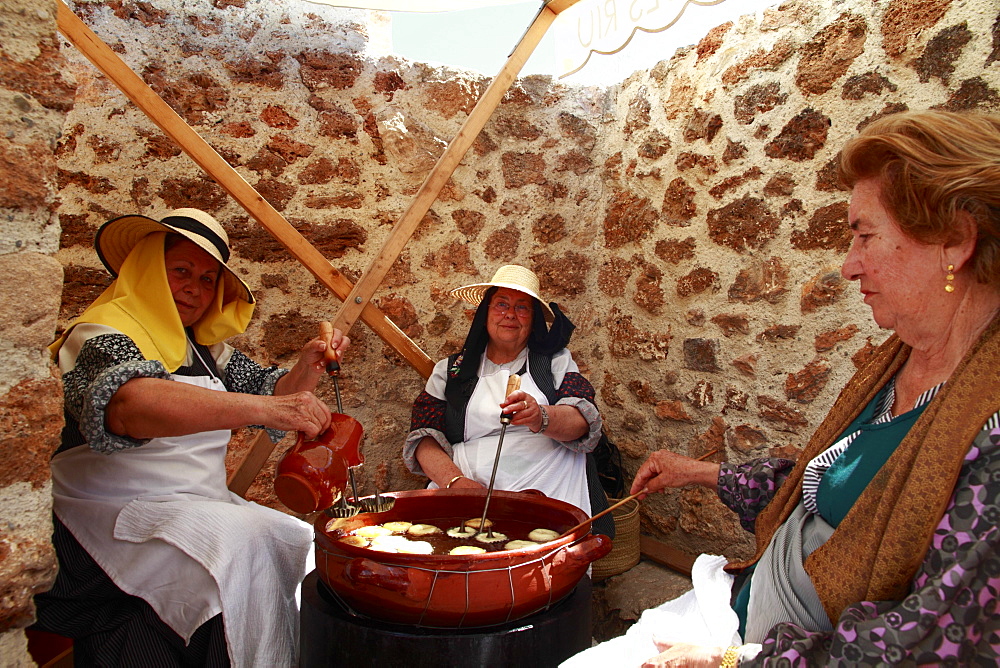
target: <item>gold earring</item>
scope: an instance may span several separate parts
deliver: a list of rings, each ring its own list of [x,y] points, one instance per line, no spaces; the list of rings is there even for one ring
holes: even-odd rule
[[[954,292],[955,288],[952,282],[955,278],[954,273],[954,265],[949,264],[947,268],[948,273],[946,277],[947,282],[944,288],[946,292],[950,293]]]

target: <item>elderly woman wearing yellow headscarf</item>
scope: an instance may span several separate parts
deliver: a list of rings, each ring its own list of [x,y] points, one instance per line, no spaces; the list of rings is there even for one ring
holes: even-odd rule
[[[260,367],[224,342],[247,328],[255,304],[250,290],[226,264],[229,258],[228,235],[214,218],[196,209],[177,209],[159,221],[143,216],[118,217],[101,226],[94,243],[100,258],[116,280],[50,348],[64,375],[66,425],[61,445],[51,462],[54,500],[54,539],[61,571],[52,590],[37,597],[38,628],[75,638],[75,658],[84,665],[293,665],[297,649],[296,588],[304,575],[312,536],[307,524],[285,514],[241,499],[226,489],[225,455],[232,429],[248,426],[266,427],[275,439],[285,430],[298,430],[313,438],[330,424],[330,410],[312,393],[324,369],[324,354],[329,346],[342,353],[350,342],[339,332],[307,343],[291,371]]]

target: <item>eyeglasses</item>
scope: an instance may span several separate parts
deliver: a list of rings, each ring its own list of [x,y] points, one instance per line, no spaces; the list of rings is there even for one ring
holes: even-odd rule
[[[492,302],[491,308],[499,315],[505,315],[512,307],[509,303],[501,299]],[[519,318],[527,318],[531,313],[531,306],[527,304],[518,304],[513,306],[514,313]]]

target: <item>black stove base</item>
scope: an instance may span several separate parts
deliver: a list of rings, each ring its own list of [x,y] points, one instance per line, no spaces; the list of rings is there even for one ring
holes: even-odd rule
[[[482,629],[435,629],[407,626],[355,615],[347,610],[313,570],[302,584],[300,639],[300,668],[343,666],[354,668],[401,666],[408,668],[445,668],[451,666],[498,668],[526,665],[542,668],[553,667],[592,644],[591,582],[586,576],[567,597],[551,608],[514,622]]]

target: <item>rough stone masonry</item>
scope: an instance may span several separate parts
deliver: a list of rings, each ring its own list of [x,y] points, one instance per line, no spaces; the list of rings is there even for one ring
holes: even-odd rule
[[[457,349],[464,337],[471,312],[445,294],[452,287],[489,278],[500,263],[521,262],[540,274],[544,294],[559,303],[578,326],[570,348],[596,388],[609,433],[622,449],[630,473],[658,447],[738,461],[766,454],[795,456],[861,359],[885,338],[838,267],[850,240],[845,224],[848,196],[833,179],[837,153],[843,142],[879,116],[906,109],[996,109],[1000,103],[1000,11],[991,0],[844,0],[833,3],[795,1],[715,28],[691,46],[609,88],[569,86],[539,75],[517,80],[385,279],[374,301],[435,360]],[[286,364],[340,303],[54,30],[54,2],[17,1],[0,8],[5,34],[2,58],[4,221],[0,234],[2,345],[0,412],[6,444],[0,491],[6,526],[0,556],[5,582],[0,656],[21,651],[32,589],[47,586],[54,562],[48,545],[47,461],[61,428],[59,382],[46,363],[42,347],[106,286],[109,279],[91,248],[93,233],[104,220],[132,211],[155,215],[178,206],[202,207],[224,222],[235,244],[236,265],[260,300],[254,323],[236,344],[262,363]],[[72,9],[313,244],[353,281],[360,277],[492,77],[373,53],[366,14],[288,0],[136,1],[72,2]],[[360,323],[341,376],[346,410],[366,426],[364,490],[417,488],[424,482],[405,471],[398,454],[422,377]],[[701,489],[676,491],[643,502],[643,528],[680,549],[744,556],[751,542],[713,495]],[[274,461],[291,443],[286,440],[251,489],[251,497],[276,506],[269,489]],[[241,432],[234,441],[234,459],[247,439]],[[332,403],[332,384],[320,393]]]

